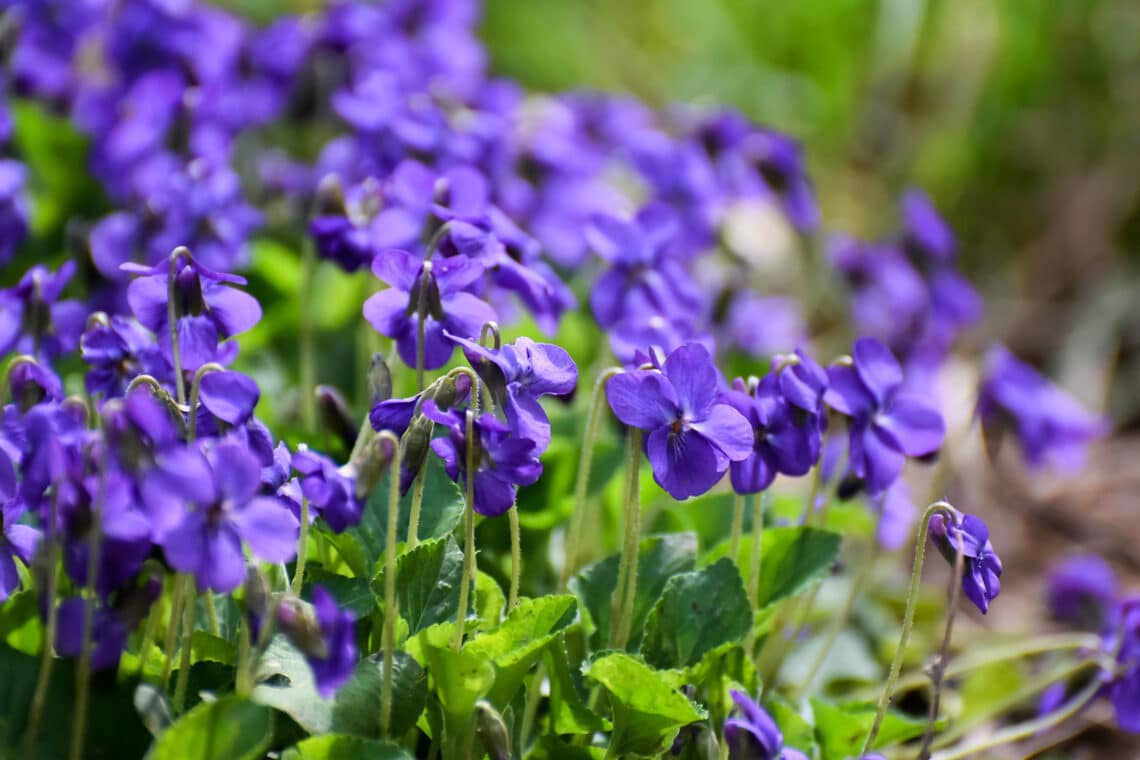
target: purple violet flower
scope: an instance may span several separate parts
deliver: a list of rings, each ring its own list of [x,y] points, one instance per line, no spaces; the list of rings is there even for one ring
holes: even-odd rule
[[[259,495],[262,466],[246,448],[233,442],[221,441],[204,453],[193,447],[174,449],[158,456],[156,469],[144,484],[144,494],[147,498],[158,543],[162,546],[168,562],[175,570],[195,574],[199,587],[227,593],[238,587],[245,576],[243,541],[249,546],[254,556],[267,562],[285,562],[296,554],[299,524],[292,513],[275,498]]]
[[[988,353],[986,370],[980,386],[977,410],[987,442],[992,452],[996,452],[1005,430],[1014,430],[1027,463],[1034,470],[1048,463],[1066,471],[1075,471],[1083,465],[1087,443],[1107,433],[1107,422],[1087,412],[1073,398],[1056,387],[1030,366],[1016,359],[1004,346],[996,345]]]
[[[15,287],[0,291],[0,356],[12,351],[34,355],[43,360],[49,361],[76,348],[86,320],[86,307],[77,300],[60,300],[60,295],[74,274],[76,267],[75,261],[66,261],[54,274],[41,264],[28,269]]]
[[[1066,559],[1053,570],[1048,579],[1048,597],[1050,611],[1054,619],[1067,623],[1098,630],[1102,629],[1118,593],[1118,580],[1111,566],[1106,561],[1095,555],[1076,555]]]
[[[743,692],[733,689],[730,693],[735,706],[734,715],[725,720],[723,731],[731,760],[808,760],[808,756],[796,749],[784,747],[783,737],[776,723],[762,707]]]
[[[955,513],[950,523],[942,513],[936,513],[930,520],[929,532],[934,544],[951,566],[955,566],[959,547],[963,553],[963,565],[962,588],[966,596],[984,615],[987,611],[989,602],[998,596],[1000,589],[1001,561],[990,543],[986,524],[975,515]]]
[[[506,424],[491,414],[483,414],[474,420],[474,432],[477,438],[475,455],[476,471],[474,478],[474,510],[487,517],[494,517],[505,513],[514,505],[518,486],[530,485],[536,482],[543,471],[535,441],[517,436]],[[431,449],[443,460],[448,477],[465,488],[467,476],[467,441],[465,419],[461,410],[441,411],[433,399],[426,399],[423,404],[423,415],[446,428],[448,436],[432,439]]]
[[[538,400],[543,395],[567,396],[575,390],[578,378],[577,366],[566,350],[551,344],[537,343],[525,337],[518,338],[514,345],[507,344],[498,349],[486,348],[473,341],[455,336],[447,336],[463,348],[470,363],[489,388],[498,407],[502,409],[515,435],[533,441],[537,452],[545,451],[551,440],[550,421]]]
[[[311,623],[305,614],[288,605],[278,606],[277,621],[288,637],[304,654],[313,672],[318,692],[322,698],[328,699],[352,676],[358,661],[358,651],[355,640],[355,620],[351,612],[340,610],[334,598],[323,587],[314,586],[312,594],[314,611],[318,630],[310,630]]]
[[[1121,600],[1113,610],[1104,641],[1104,650],[1115,654],[1118,665],[1117,673],[1111,677],[1106,677],[1108,683],[1106,687],[1107,695],[1113,705],[1118,726],[1127,731],[1140,734],[1140,598],[1132,596]]]
[[[827,404],[837,411],[849,417],[850,465],[852,472],[863,481],[869,494],[873,496],[883,492],[901,473],[907,456],[922,456],[936,452],[943,442],[945,431],[941,413],[923,398],[901,390],[903,379],[902,369],[887,347],[873,338],[860,338],[854,344],[852,365],[840,364],[827,368],[829,387],[824,397]]]
[[[25,506],[17,495],[16,471],[7,455],[0,451],[0,602],[5,601],[20,586],[20,579],[15,560],[19,559],[26,565],[30,565],[41,533],[30,526],[20,524],[19,521],[25,511]]]
[[[606,391],[611,408],[622,423],[646,431],[645,449],[657,483],[678,500],[704,493],[719,481],[731,463],[747,459],[753,452],[755,437],[752,426],[738,410],[718,397],[719,376],[707,348],[690,342],[673,351],[665,360],[661,371],[638,370],[618,375],[609,380]]]
[[[417,364],[417,326],[419,320],[424,319],[424,369],[433,370],[444,366],[452,355],[453,346],[443,333],[469,338],[478,337],[484,323],[496,321],[495,311],[486,303],[466,290],[482,278],[485,269],[481,264],[465,257],[457,256],[435,261],[424,261],[403,250],[391,249],[377,255],[372,262],[373,274],[392,287],[373,295],[364,303],[364,318],[380,333],[395,340],[401,359],[411,368]],[[426,290],[426,297],[421,303],[421,290]],[[426,288],[421,284],[424,278],[428,279]]]
[[[300,487],[303,495],[336,533],[340,533],[349,527],[359,523],[364,506],[361,500],[356,498],[354,479],[343,474],[331,459],[303,446],[292,455],[292,466],[300,474]]]
[[[161,354],[154,336],[134,319],[117,315],[104,322],[96,322],[88,325],[80,340],[80,355],[90,368],[85,377],[85,386],[89,394],[102,393],[106,399],[123,395],[131,380],[141,374],[148,374],[158,379],[167,378],[171,373],[170,367]]]
[[[27,170],[19,161],[0,159],[0,266],[5,266],[11,261],[17,248],[27,236],[29,214],[24,192]]]
[[[953,258],[956,246],[956,239],[953,231],[941,216],[928,197],[920,190],[912,188],[903,195],[900,203],[903,226],[903,239],[906,250],[918,261],[925,260],[942,263],[947,263]]]

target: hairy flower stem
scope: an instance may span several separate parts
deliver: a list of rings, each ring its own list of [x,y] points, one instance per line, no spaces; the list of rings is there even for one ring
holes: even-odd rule
[[[247,696],[253,688],[250,682],[250,668],[251,646],[248,617],[242,623],[239,632],[238,661],[235,676],[235,693],[241,697]]]
[[[413,485],[411,505],[406,542],[406,550],[410,551],[415,548],[418,543],[418,531],[424,496],[426,476],[426,468],[422,466],[417,471]],[[398,481],[398,475],[394,472],[392,477]]]
[[[511,506],[508,512],[511,547],[512,566],[507,607],[507,613],[514,609],[518,602],[520,583],[522,554],[521,549],[521,531],[517,505]]]
[[[161,614],[160,606],[156,603],[152,605],[148,615],[141,642],[138,651],[139,665],[137,675],[141,681],[145,673],[146,662],[150,649],[153,645],[157,627]]]
[[[988,737],[970,744],[962,745],[933,754],[930,760],[956,760],[983,756],[987,751],[996,747],[1040,735],[1077,714],[1099,695],[1104,685],[1100,678],[1092,678],[1088,684],[1058,709],[1033,720],[1010,726],[995,732]],[[1090,665],[1102,666],[1099,659],[1081,661],[1068,675],[1072,675]]]
[[[301,502],[300,531],[294,575],[291,584],[291,590],[294,595],[300,596],[303,583],[308,551],[308,541],[310,526],[310,504],[308,498],[303,497]]]
[[[187,693],[191,665],[192,639],[194,629],[196,590],[194,578],[190,575],[186,575],[182,581],[184,586],[183,633],[178,674],[173,703],[174,714],[181,714],[184,710]]]
[[[60,550],[57,533],[58,491],[54,487],[50,503],[49,523],[46,539],[46,581],[47,619],[45,624],[42,655],[36,686],[30,708],[23,749],[25,757],[35,757],[40,723],[42,718],[54,663],[54,646],[58,624],[58,612],[56,601],[58,590],[58,566]]]
[[[464,536],[464,561],[455,631],[452,642],[452,647],[456,652],[460,651],[462,646],[471,585],[474,581],[476,569],[474,494],[475,487],[476,447],[474,421],[476,412],[468,410],[465,417],[466,457],[465,521]],[[478,385],[472,387],[472,401],[478,396]]]
[[[419,310],[417,314],[416,335],[416,372],[417,392],[423,392],[425,385],[425,325],[427,317],[427,301],[429,293],[430,277],[430,262],[425,260],[423,273],[421,276],[419,298]]]
[[[638,568],[640,533],[640,519],[639,470],[641,451],[642,431],[630,428],[624,517],[625,529],[612,617],[610,647],[619,650],[624,649],[631,631]]]
[[[915,555],[902,626],[899,644],[893,659],[886,684],[878,702],[873,723],[864,741],[860,756],[868,753],[876,738],[892,698],[895,686],[898,680],[911,630],[918,599],[930,520],[935,514],[942,513],[946,515],[948,520],[952,520],[951,507],[946,501],[940,501],[932,504],[927,508],[920,519],[915,548]]]
[[[609,379],[622,372],[622,368],[614,367],[601,372],[595,384],[582,447],[580,454],[578,471],[574,495],[574,508],[571,517],[571,523],[565,546],[564,557],[558,588],[565,591],[570,577],[580,566],[581,558],[581,537],[585,522],[587,497],[591,463],[604,404],[605,387]]]
[[[750,560],[750,571],[748,593],[752,602],[754,615],[758,610],[762,553],[763,513],[772,497],[765,491],[758,500],[755,494],[746,495],[746,503],[750,501],[753,511],[752,553]]]
[[[219,620],[213,592],[207,591],[204,595],[209,625],[211,634],[221,638],[221,632]]]
[[[184,601],[184,584],[176,577],[173,583],[174,587],[171,605],[171,611],[163,647],[164,655],[163,669],[160,680],[161,689],[165,691],[169,683],[170,675],[173,669],[173,661]]]
[[[172,356],[172,363],[175,380],[177,399],[180,404],[186,404],[186,390],[182,370],[177,322],[177,284],[178,266],[181,259],[185,258],[189,260],[191,255],[189,249],[179,245],[172,253],[169,259],[167,303],[167,310],[168,326],[170,333]]]
[[[734,561],[737,561],[740,543],[743,530],[744,516],[746,508],[745,500],[746,496],[738,493],[734,495],[733,513],[730,536],[729,555]]]
[[[389,737],[391,725],[392,699],[396,617],[398,613],[396,595],[396,571],[397,536],[400,494],[400,479],[398,475],[401,464],[401,454],[398,438],[390,431],[385,430],[378,435],[390,441],[394,451],[389,478],[389,489],[385,559],[384,614],[382,641],[384,664],[384,673],[382,685],[380,723],[382,737]]]
[[[87,588],[81,637],[81,652],[76,673],[76,702],[70,749],[70,760],[82,759],[85,741],[93,644],[94,622],[98,597],[97,582],[101,557],[102,543],[101,539],[103,506],[105,499],[105,473],[101,472],[96,500],[93,506],[87,566]]]
[[[948,658],[953,626],[957,611],[964,563],[964,541],[959,537],[954,570],[949,580],[947,616],[943,640],[939,651],[930,667],[932,694],[929,715],[918,755],[918,760],[930,760],[930,744],[933,739],[935,723],[939,714],[942,687]]]
[[[317,265],[315,246],[313,240],[307,236],[302,245],[300,290],[298,298],[299,314],[298,323],[299,363],[300,374],[301,418],[303,429],[310,434],[316,432],[317,418],[317,410],[315,390],[317,382],[317,372],[314,333],[314,320],[313,295]]]

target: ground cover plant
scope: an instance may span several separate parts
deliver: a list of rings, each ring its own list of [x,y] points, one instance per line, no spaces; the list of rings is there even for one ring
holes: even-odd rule
[[[834,232],[821,216],[798,142],[729,110],[682,105],[658,110],[621,96],[582,92],[539,95],[488,73],[470,0],[336,2],[262,26],[195,0],[4,2],[0,33],[5,101],[0,116],[0,353],[4,356],[0,429],[0,755],[16,757],[291,758],[962,758],[1005,752],[1108,704],[1121,731],[1140,731],[1140,607],[1096,558],[1078,558],[1056,573],[1049,601],[1065,633],[955,635],[955,620],[1000,606],[1003,565],[983,514],[965,514],[944,498],[960,446],[980,435],[991,452],[1015,447],[1027,472],[1079,469],[1086,445],[1110,426],[1001,345],[966,357],[956,339],[982,316],[983,301],[956,265],[956,236],[921,189],[902,194],[895,224],[870,241]],[[982,367],[965,389],[943,370],[958,360]],[[951,397],[969,391],[969,419],[950,417]],[[923,583],[932,546],[945,568]]]

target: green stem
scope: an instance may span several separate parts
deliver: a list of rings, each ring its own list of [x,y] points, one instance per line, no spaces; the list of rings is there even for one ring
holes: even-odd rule
[[[221,630],[213,592],[207,591],[204,595],[211,634],[221,638]]]
[[[941,693],[952,634],[960,594],[964,560],[964,541],[959,538],[956,554],[954,571],[949,579],[949,597],[944,635],[940,649],[932,666],[931,674],[932,694],[928,719],[924,732],[918,756],[920,760],[929,760],[929,751],[940,707]]]
[[[384,664],[384,673],[382,685],[380,722],[382,737],[390,738],[391,721],[396,617],[398,613],[396,595],[396,562],[400,488],[399,472],[401,464],[399,440],[391,431],[382,431],[379,436],[388,438],[392,444],[394,452],[390,470],[385,561],[384,622],[382,641]]]
[[[306,236],[301,255],[301,279],[298,303],[300,310],[298,328],[301,398],[300,408],[303,429],[311,434],[316,431],[317,415],[315,390],[317,373],[314,334],[314,324],[313,293],[317,264],[314,242]]]
[[[421,466],[416,474],[412,492],[411,508],[407,532],[406,546],[408,551],[414,549],[418,543],[418,529],[422,508],[425,488],[426,474],[426,467]]]
[[[39,673],[29,712],[29,718],[23,746],[25,757],[34,757],[40,725],[42,718],[54,663],[54,644],[56,637],[58,622],[58,612],[56,604],[56,597],[58,593],[58,580],[59,547],[56,527],[58,508],[58,493],[54,488],[50,504],[49,522],[46,540],[47,546],[47,576],[46,581],[47,613]]]
[[[147,620],[143,635],[138,652],[139,662],[138,677],[141,681],[145,673],[145,666],[150,649],[153,644],[158,622],[160,617],[160,605],[153,604],[147,616]]]
[[[585,523],[587,498],[591,463],[603,409],[607,406],[603,402],[606,385],[610,378],[622,372],[621,368],[614,367],[602,372],[595,383],[580,457],[574,495],[574,505],[569,533],[566,541],[563,564],[558,588],[565,590],[571,574],[577,570],[581,561],[581,538]]]
[[[160,682],[163,692],[167,689],[170,675],[173,669],[173,662],[184,601],[184,585],[177,576],[174,580],[174,587],[171,605],[171,612],[164,642],[164,663]]]
[[[744,516],[746,507],[745,502],[745,494],[734,493],[733,514],[731,527],[729,555],[733,560],[737,562],[740,543],[743,530]]]
[[[200,388],[203,377],[212,372],[226,371],[221,364],[211,362],[204,365],[197,370],[193,378],[189,403],[188,430],[188,442],[192,442],[196,439],[197,423],[197,415],[200,393]]]
[[[90,542],[87,569],[87,597],[82,625],[81,652],[76,675],[76,703],[70,749],[70,760],[78,760],[82,757],[85,743],[93,644],[94,621],[98,600],[97,581],[100,565],[102,545],[101,539],[103,506],[105,499],[105,475],[101,471],[97,495],[92,513],[92,522],[90,528]]]
[[[466,465],[464,562],[456,626],[452,644],[453,649],[458,652],[462,646],[471,584],[474,580],[476,565],[474,519],[474,485],[476,460],[475,456],[476,448],[474,421],[476,416],[472,410],[468,410],[465,417],[466,453]],[[473,400],[478,394],[478,384],[472,387]]]
[[[250,666],[251,644],[248,620],[244,620],[239,631],[239,637],[238,660],[235,679],[235,691],[238,696],[246,696],[253,690],[250,681]]]
[[[624,650],[632,625],[633,603],[635,596],[639,554],[640,522],[639,470],[641,451],[642,431],[632,427],[629,432],[629,450],[627,464],[624,510],[625,529],[617,585],[615,591],[610,640],[610,648]]]
[[[902,666],[918,600],[930,520],[936,513],[946,513],[948,522],[952,522],[951,507],[947,502],[940,501],[932,504],[927,508],[920,519],[915,548],[915,555],[898,648],[893,659],[886,684],[878,702],[874,720],[863,745],[860,755],[866,755],[872,746],[884,719],[892,697]]]
[[[183,581],[184,588],[183,635],[180,656],[179,669],[174,696],[173,707],[175,714],[181,714],[184,710],[187,693],[191,665],[192,637],[194,629],[196,589],[193,576],[186,575]]]
[[[1093,678],[1086,686],[1057,710],[1033,720],[1014,725],[995,732],[987,738],[965,745],[948,749],[934,754],[931,760],[956,760],[983,756],[989,750],[999,746],[1042,734],[1046,731],[1062,723],[1078,713],[1097,697],[1103,688],[1103,682],[1098,678]],[[1082,662],[1080,670],[1092,663],[1099,665],[1099,659]]]
[[[431,265],[430,261],[425,260],[420,280],[419,309],[417,314],[416,337],[416,370],[417,392],[423,392],[425,385],[424,379],[425,371],[424,367],[425,361],[425,324],[427,316],[427,302],[431,277]]]
[[[296,596],[300,596],[303,583],[308,551],[308,539],[310,527],[309,521],[310,515],[310,504],[308,499],[303,497],[301,503],[300,532],[295,570],[291,585],[291,591]],[[398,484],[398,476],[391,479]]]
[[[516,738],[518,748],[526,748],[529,744],[529,738],[532,731],[537,714],[537,710],[541,699],[540,688],[546,676],[545,662],[540,661],[526,690],[526,695],[520,730]]]
[[[748,590],[753,606],[753,613],[758,612],[762,551],[763,516],[764,510],[772,497],[765,491],[758,500],[755,494],[746,495],[746,502],[751,502],[753,513],[752,554],[750,560],[750,578]]]
[[[522,556],[521,547],[521,531],[517,505],[512,505],[508,513],[510,532],[512,567],[507,608],[508,613],[516,607],[518,601],[520,582]]]
[[[178,315],[176,307],[177,299],[176,284],[179,261],[184,258],[190,259],[191,255],[187,248],[179,246],[172,253],[169,259],[167,315],[170,334],[172,354],[172,360],[178,403],[186,404],[186,390],[182,370],[177,322]]]

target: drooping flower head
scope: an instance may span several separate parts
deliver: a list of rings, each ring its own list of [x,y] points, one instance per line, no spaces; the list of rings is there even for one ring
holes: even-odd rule
[[[84,306],[77,300],[60,300],[63,291],[75,272],[75,261],[67,261],[54,273],[41,264],[31,267],[14,287],[0,291],[0,355],[15,351],[49,361],[76,348],[83,329],[86,315]]]
[[[929,527],[930,536],[942,555],[952,566],[956,566],[957,556],[960,549],[963,555],[962,588],[966,596],[984,615],[987,611],[989,603],[1000,593],[1000,576],[1002,572],[1002,563],[989,541],[988,528],[978,516],[954,512],[949,519],[941,512],[931,517]]]
[[[364,303],[364,318],[380,333],[395,340],[400,357],[410,368],[417,365],[417,325],[422,319],[424,336],[423,354],[424,370],[440,369],[450,359],[454,346],[443,333],[468,338],[477,337],[483,325],[497,320],[495,310],[468,290],[483,277],[483,265],[464,256],[455,256],[435,261],[424,261],[405,251],[390,248],[373,258],[372,272],[391,287],[373,295]]]
[[[752,455],[755,437],[749,421],[736,409],[718,397],[719,377],[708,350],[700,344],[688,343],[670,353],[659,370],[638,370],[617,375],[609,380],[606,388],[609,404],[620,421],[647,433],[645,448],[657,483],[675,498],[683,499],[704,493],[719,481],[732,462],[742,461]]]
[[[312,670],[318,693],[328,700],[351,676],[359,660],[355,637],[355,619],[351,612],[340,610],[334,598],[322,586],[313,586],[313,613],[296,604],[290,604],[288,600],[277,607],[276,621],[291,642],[303,653]]]
[[[925,399],[902,389],[904,373],[890,350],[877,339],[863,337],[854,342],[852,363],[831,365],[827,371],[829,386],[824,399],[829,406],[849,418],[849,460],[852,473],[863,481],[868,493],[873,496],[882,493],[901,473],[907,456],[923,456],[937,451],[943,442],[945,430],[941,413]]]
[[[473,420],[474,442],[467,440],[466,421],[460,410],[441,410],[432,398],[423,402],[423,415],[447,429],[447,437],[437,437],[431,441],[431,449],[443,460],[448,477],[464,486],[468,477],[467,466],[468,447],[473,445],[476,470],[474,477],[474,510],[483,516],[494,517],[507,512],[515,502],[517,487],[536,483],[542,472],[542,465],[538,458],[538,449],[534,441],[517,435],[509,427],[492,414],[484,414]]]
[[[171,372],[169,364],[162,356],[154,336],[133,318],[116,315],[106,319],[90,320],[80,340],[80,355],[90,368],[85,377],[85,386],[89,394],[101,393],[107,398],[122,396],[131,380],[141,374],[147,374],[161,381],[168,378]]]
[[[734,714],[725,721],[723,729],[725,740],[728,745],[729,757],[733,760],[808,760],[808,756],[795,748],[785,748],[783,736],[775,722],[763,708],[746,694],[734,689],[730,693],[735,706]]]
[[[996,345],[988,353],[986,371],[980,386],[977,410],[990,451],[996,452],[1004,433],[1009,430],[1015,434],[1027,464],[1034,469],[1050,464],[1066,471],[1078,470],[1084,461],[1087,443],[1107,433],[1107,423],[1084,410],[1074,399],[1051,383],[1030,366],[1016,359],[1004,346]]]
[[[550,443],[551,435],[549,418],[537,399],[543,395],[566,396],[574,391],[578,378],[577,366],[566,350],[551,344],[537,343],[525,337],[518,338],[514,344],[507,344],[498,349],[486,348],[473,341],[452,335],[453,340],[462,347],[475,370],[487,385],[498,407],[502,409],[516,436],[534,441],[538,452],[544,451]]]

